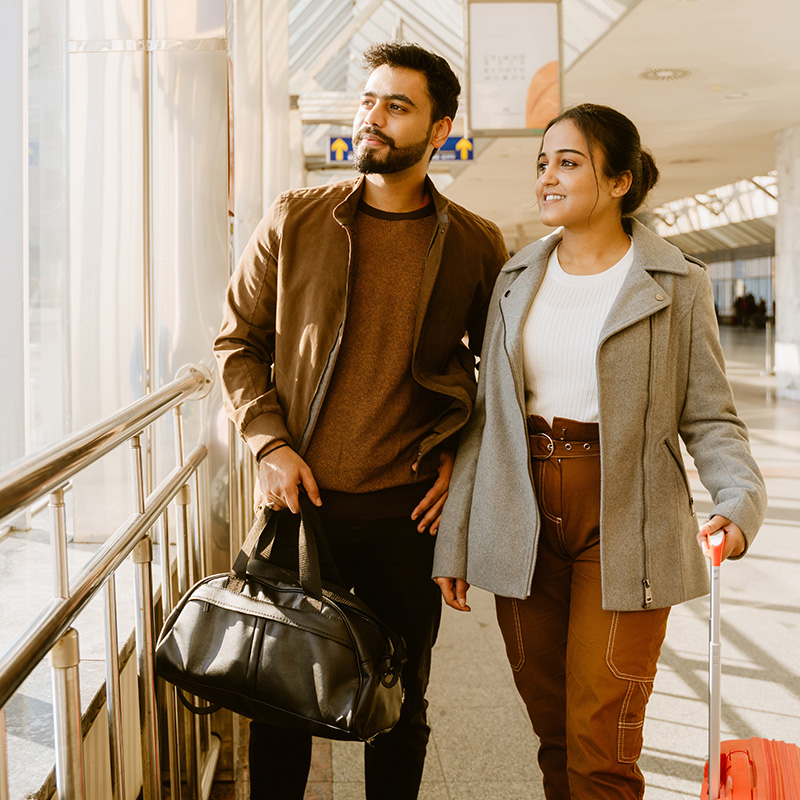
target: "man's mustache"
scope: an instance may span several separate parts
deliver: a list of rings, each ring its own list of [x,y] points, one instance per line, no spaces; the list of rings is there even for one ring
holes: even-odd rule
[[[357,144],[367,136],[380,140],[389,146],[393,149],[396,149],[393,139],[383,134],[378,130],[369,126],[367,126],[360,129],[355,136],[355,143]]]

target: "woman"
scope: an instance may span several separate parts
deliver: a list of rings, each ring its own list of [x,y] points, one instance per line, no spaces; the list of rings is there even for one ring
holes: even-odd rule
[[[538,159],[536,193],[543,223],[561,230],[521,250],[502,270],[490,304],[476,408],[462,438],[437,540],[433,574],[448,605],[468,612],[467,590],[472,583],[493,592],[509,661],[540,743],[538,756],[548,800],[642,798],[645,784],[637,763],[642,748],[642,726],[671,606],[707,592],[706,533],[725,530],[724,558],[742,556],[762,523],[766,493],[725,375],[710,281],[704,267],[632,219],[659,174],[630,119],[608,107],[585,104],[567,110],[547,125]],[[679,443],[683,439],[714,502],[712,515],[699,531]]]

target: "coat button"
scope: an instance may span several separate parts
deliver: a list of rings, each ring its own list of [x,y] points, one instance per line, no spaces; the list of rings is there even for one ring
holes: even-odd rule
[[[664,294],[658,293],[655,295],[655,299],[658,301],[663,301],[665,298]]]

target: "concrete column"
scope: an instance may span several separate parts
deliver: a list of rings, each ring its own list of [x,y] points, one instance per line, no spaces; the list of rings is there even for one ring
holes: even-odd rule
[[[782,398],[800,401],[800,126],[794,126],[776,134],[776,162],[779,185],[779,206],[776,229],[775,282],[776,314],[776,332],[775,363],[777,395]]]

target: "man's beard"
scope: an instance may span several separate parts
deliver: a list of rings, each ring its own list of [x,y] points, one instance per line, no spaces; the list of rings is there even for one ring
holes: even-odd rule
[[[391,138],[372,128],[366,127],[359,130],[354,139],[355,148],[352,162],[355,169],[359,172],[366,174],[391,174],[400,172],[415,165],[425,156],[430,140],[431,127],[423,140],[413,144],[402,147],[397,147]],[[379,157],[369,146],[362,149],[357,148],[358,141],[368,134],[379,139],[387,144],[390,148],[387,154]]]

